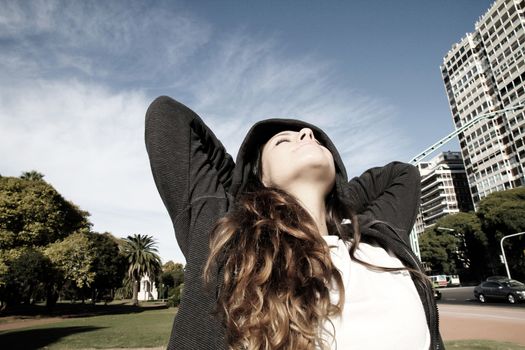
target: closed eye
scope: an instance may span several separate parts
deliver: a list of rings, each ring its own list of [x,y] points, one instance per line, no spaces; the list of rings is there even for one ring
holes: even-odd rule
[[[286,138],[284,138],[277,140],[277,142],[275,143],[275,147],[276,146],[283,142],[289,142],[290,140]]]

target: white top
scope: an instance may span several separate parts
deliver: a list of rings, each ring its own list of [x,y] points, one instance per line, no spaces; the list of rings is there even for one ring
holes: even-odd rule
[[[384,272],[370,269],[357,262],[351,260],[348,249],[344,242],[336,236],[323,236],[330,248],[331,257],[334,264],[341,274],[345,290],[345,303],[341,316],[331,319],[332,323],[327,322],[324,328],[335,334],[335,343],[332,336],[325,334],[325,339],[329,339],[333,349],[344,350],[348,349],[365,350],[395,349],[404,350],[428,350],[430,346],[430,336],[422,303],[408,271]],[[389,267],[403,267],[401,261],[382,248],[365,243],[360,243],[356,252],[356,257],[364,261],[378,266]],[[331,290],[331,300],[335,305],[339,295],[336,290]]]

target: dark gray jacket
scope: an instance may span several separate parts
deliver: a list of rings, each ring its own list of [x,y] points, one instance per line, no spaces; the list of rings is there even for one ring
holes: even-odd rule
[[[235,195],[241,190],[248,166],[244,163],[250,136],[241,145],[236,164],[220,142],[197,114],[182,104],[168,97],[159,97],[150,106],[146,114],[145,136],[147,149],[155,182],[173,223],[178,243],[186,259],[185,288],[179,310],[176,314],[168,349],[225,349],[224,329],[215,313],[217,288],[203,286],[202,270],[209,253],[209,236],[217,220],[225,215],[234,201]],[[336,186],[339,195],[344,196],[358,213],[360,227],[364,240],[372,240],[394,253],[406,266],[422,271],[418,260],[410,249],[408,235],[414,223],[420,198],[420,180],[418,170],[409,164],[394,162],[380,168],[373,168],[348,182],[344,166],[336,149],[324,132],[312,125],[292,120],[272,120],[284,128],[311,127],[316,135],[332,152],[336,166]],[[431,336],[431,349],[444,349],[439,331],[437,310],[431,288],[414,278],[415,285],[424,307]],[[248,134],[261,135],[264,131],[264,125],[255,126]],[[216,270],[211,286],[219,285],[219,274]]]

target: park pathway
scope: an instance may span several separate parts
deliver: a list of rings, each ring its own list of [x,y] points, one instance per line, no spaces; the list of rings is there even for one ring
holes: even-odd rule
[[[444,304],[439,304],[440,322],[440,328],[442,336],[445,341],[451,340],[474,339],[479,339],[511,342],[525,346],[525,308],[508,306],[470,305]]]
[[[0,325],[0,331],[4,331],[9,330],[22,328],[31,327],[39,325],[52,323],[59,322],[65,319],[61,317],[44,317],[40,318],[30,317],[17,317],[13,316],[11,317],[5,317],[1,320],[3,321]]]

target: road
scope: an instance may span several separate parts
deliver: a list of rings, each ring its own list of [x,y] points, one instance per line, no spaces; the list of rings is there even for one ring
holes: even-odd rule
[[[475,301],[473,293],[474,287],[455,287],[451,288],[441,288],[437,289],[442,293],[442,298],[439,302],[446,303],[463,303],[468,302]]]
[[[442,294],[442,299],[437,303],[444,304],[451,304],[476,305],[480,303],[474,298],[473,291],[475,287],[454,287],[452,288],[440,288],[439,290]],[[491,301],[486,303],[487,305],[503,307],[514,308],[525,308],[525,303],[521,303],[512,305],[508,304],[505,300],[497,301]]]
[[[473,291],[474,287],[458,287],[454,288],[441,288],[442,298],[438,303],[438,307],[440,312],[440,328],[444,340],[475,339],[482,339],[513,342],[518,344],[525,345],[525,303],[511,305],[504,301],[489,302],[485,304],[481,304],[474,298]]]

